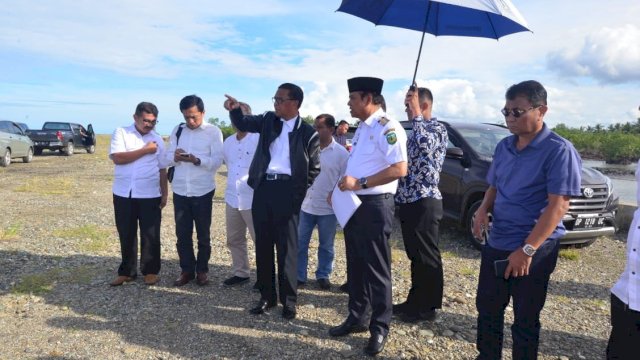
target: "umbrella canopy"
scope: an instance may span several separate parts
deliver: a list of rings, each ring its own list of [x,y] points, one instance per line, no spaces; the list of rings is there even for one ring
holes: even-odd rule
[[[425,32],[438,36],[455,36],[478,37],[498,39],[503,36],[518,32],[529,31],[525,20],[509,0],[440,0],[436,1],[426,0],[343,0],[338,10],[361,18],[378,25],[384,25],[415,30],[423,33],[414,74],[414,82],[416,75]]]

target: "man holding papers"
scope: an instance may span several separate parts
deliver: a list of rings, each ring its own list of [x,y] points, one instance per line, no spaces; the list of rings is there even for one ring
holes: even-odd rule
[[[346,175],[338,181],[337,191],[353,191],[362,203],[348,221],[344,229],[347,255],[347,272],[349,287],[349,315],[341,325],[331,328],[329,332],[332,337],[344,336],[354,332],[362,332],[367,330],[367,325],[371,335],[364,352],[372,356],[383,350],[389,330],[392,311],[392,297],[390,264],[391,256],[388,241],[391,232],[394,213],[394,196],[399,178],[407,174],[406,134],[399,122],[387,119],[384,112],[381,108],[383,79],[368,77],[359,77],[348,80],[349,94],[349,105],[352,117],[361,119],[353,139],[353,148],[347,163]],[[366,324],[368,306],[372,309],[370,321]]]

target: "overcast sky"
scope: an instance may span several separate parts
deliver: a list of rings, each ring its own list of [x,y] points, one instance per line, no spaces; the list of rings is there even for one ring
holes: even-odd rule
[[[349,120],[346,79],[356,76],[375,76],[385,79],[384,91],[391,118],[404,119],[402,98],[412,77],[421,34],[414,31],[375,25],[350,15],[337,12],[340,0],[146,1],[58,1],[0,1],[0,118],[27,123],[31,128],[38,128],[46,121],[70,121],[93,124],[98,133],[111,133],[115,127],[131,124],[134,107],[141,101],[151,101],[160,108],[158,132],[166,135],[182,119],[177,105],[183,96],[194,93],[204,98],[207,116],[229,121],[222,105],[226,92],[251,105],[255,114],[272,109],[271,99],[280,83],[293,81],[306,91],[301,114],[315,116],[324,111]],[[503,122],[499,109],[503,107],[506,87],[523,80],[537,79],[549,90],[549,109],[545,121],[552,126],[561,123],[574,126],[636,121],[640,99],[640,1],[513,0],[534,33],[518,33],[498,40],[426,36],[417,83],[432,89],[435,98],[434,111],[437,117],[473,122]]]

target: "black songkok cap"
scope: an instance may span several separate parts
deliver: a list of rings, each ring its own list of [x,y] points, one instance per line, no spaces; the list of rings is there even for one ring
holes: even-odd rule
[[[383,85],[383,80],[378,78],[372,77],[356,77],[354,78],[348,79],[348,84],[349,92],[362,91],[371,92],[377,94],[381,94],[382,89]]]

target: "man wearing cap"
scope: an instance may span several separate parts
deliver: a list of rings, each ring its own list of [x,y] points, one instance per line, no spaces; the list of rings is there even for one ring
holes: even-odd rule
[[[356,332],[370,331],[370,337],[364,352],[370,355],[374,355],[382,351],[386,342],[392,313],[391,256],[388,240],[391,232],[394,215],[394,197],[399,179],[407,174],[406,134],[399,122],[387,119],[381,107],[382,98],[381,93],[383,83],[381,79],[369,77],[356,77],[348,80],[350,113],[353,117],[361,120],[353,139],[353,148],[348,161],[345,175],[338,183],[338,190],[343,191],[354,191],[362,203],[349,220],[344,229],[347,257],[347,277],[349,285],[349,315],[343,323],[330,329],[329,334],[334,337],[343,336]],[[370,306],[372,311],[370,320],[367,325],[367,311]]]
[[[260,133],[257,149],[250,167],[248,183],[254,190],[252,213],[256,238],[256,257],[257,279],[261,294],[260,302],[249,312],[255,315],[262,314],[267,310],[275,306],[277,293],[283,306],[282,317],[289,321],[296,317],[297,283],[298,221],[302,203],[308,188],[319,173],[319,140],[317,132],[299,116],[299,109],[303,100],[303,92],[301,88],[291,83],[285,83],[279,86],[273,99],[275,112],[270,111],[258,116],[243,115],[238,101],[233,97],[226,95],[225,107],[229,112],[232,123],[239,131]],[[274,271],[274,244],[277,250],[278,276],[278,291],[276,294]]]

